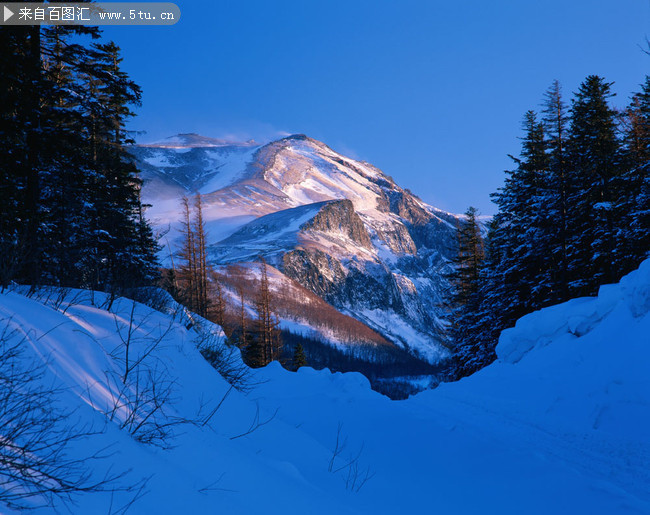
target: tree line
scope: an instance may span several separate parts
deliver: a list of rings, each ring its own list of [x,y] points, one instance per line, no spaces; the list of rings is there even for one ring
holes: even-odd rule
[[[0,140],[4,143],[0,156],[0,286],[4,288],[13,281],[33,285],[57,285],[119,292],[127,287],[151,282],[157,275],[157,246],[150,227],[146,221],[140,195],[141,180],[126,147],[131,141],[125,127],[126,120],[133,115],[131,108],[140,104],[141,90],[121,68],[120,48],[112,42],[101,42],[101,33],[96,26],[5,26],[0,28],[0,44],[4,51],[0,64]]]
[[[524,115],[521,154],[513,158],[515,169],[508,171],[504,186],[491,196],[499,210],[488,224],[485,236],[475,208],[470,206],[458,228],[459,249],[456,264],[451,336],[455,346],[459,378],[493,361],[499,333],[522,316],[535,310],[576,297],[596,294],[600,285],[617,281],[650,254],[650,76],[646,79],[625,109],[619,112],[611,105],[612,85],[600,76],[587,76],[567,106],[557,81],[547,90],[540,113],[530,110]]]

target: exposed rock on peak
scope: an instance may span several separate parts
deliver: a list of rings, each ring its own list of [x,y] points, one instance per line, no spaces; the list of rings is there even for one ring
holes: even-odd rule
[[[326,232],[336,232],[344,234],[353,241],[367,248],[371,248],[371,241],[367,231],[362,221],[354,210],[352,202],[347,199],[327,203],[319,210],[315,217],[301,225],[301,230],[307,230],[311,229]]]

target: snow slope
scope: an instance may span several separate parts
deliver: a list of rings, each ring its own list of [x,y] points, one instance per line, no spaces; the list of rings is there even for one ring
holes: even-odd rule
[[[110,312],[98,305],[106,300],[96,293],[94,304],[88,296],[77,298],[75,305],[47,306],[13,292],[0,294],[0,317],[25,336],[23,360],[43,360],[49,365],[44,384],[55,378],[68,388],[56,405],[76,410],[74,417],[103,429],[102,433],[76,445],[71,451],[76,457],[111,444],[114,453],[93,465],[98,473],[110,466],[118,470],[133,469],[123,481],[150,477],[145,495],[134,504],[129,513],[348,513],[627,514],[650,513],[650,336],[650,260],[616,285],[604,286],[597,298],[578,299],[530,314],[500,336],[497,362],[468,378],[418,394],[406,401],[392,401],[370,390],[364,376],[301,368],[297,373],[286,372],[276,362],[253,373],[257,386],[247,395],[232,391],[209,424],[179,427],[172,450],[164,450],[137,442],[114,421],[105,425],[101,409],[116,394],[105,380],[106,372],[120,365],[110,354],[121,346],[115,329],[128,321],[133,303],[119,299]],[[228,385],[201,357],[195,347],[198,331],[170,321],[171,317],[136,304],[134,317],[141,326],[134,341],[144,343],[150,335],[164,334],[164,342],[151,359],[165,365],[175,384],[174,402],[168,407],[168,416],[195,417],[202,403],[213,407],[228,390]],[[111,495],[96,493],[79,495],[71,513],[107,513]],[[270,421],[247,436],[232,439],[248,430],[259,409],[259,421]],[[114,508],[129,499],[119,492],[112,499]],[[355,491],[368,470],[369,480]],[[338,433],[340,453],[334,453]]]

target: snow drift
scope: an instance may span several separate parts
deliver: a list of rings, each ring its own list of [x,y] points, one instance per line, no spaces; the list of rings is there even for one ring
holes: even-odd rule
[[[108,311],[105,297],[78,296],[75,302],[47,305],[14,292],[0,294],[0,316],[25,337],[23,359],[47,363],[44,385],[56,380],[67,389],[56,398],[56,409],[75,410],[71,423],[78,419],[100,429],[99,433],[70,447],[70,454],[81,457],[109,444],[113,452],[91,464],[97,475],[106,469],[130,472],[119,481],[135,483],[148,478],[143,493],[131,506],[129,513],[513,513],[650,513],[650,376],[650,260],[618,284],[603,287],[596,298],[578,299],[530,314],[502,334],[495,363],[466,379],[418,394],[405,401],[391,401],[371,390],[364,376],[301,368],[297,373],[286,372],[276,362],[252,373],[253,389],[247,394],[236,391],[201,357],[196,345],[204,333],[172,316],[121,298]],[[143,367],[159,366],[174,387],[164,411],[167,419],[195,421],[174,427],[168,448],[142,443],[121,425],[128,411],[109,421],[105,410],[119,394],[109,376],[121,372],[124,331],[132,318],[137,326],[134,350],[162,337],[162,341],[143,361]],[[72,513],[115,512],[132,498],[130,493],[119,491],[76,495]],[[220,403],[220,407],[205,424],[199,422]],[[219,331],[204,322],[201,331]]]

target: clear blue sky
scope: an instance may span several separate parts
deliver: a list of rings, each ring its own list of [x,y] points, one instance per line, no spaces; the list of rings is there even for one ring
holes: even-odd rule
[[[124,49],[126,70],[144,89],[143,104],[130,128],[147,131],[140,141],[151,141],[181,132],[196,132],[209,136],[231,135],[266,140],[287,133],[305,133],[350,156],[372,162],[432,205],[460,213],[471,203],[485,214],[494,214],[488,195],[503,183],[503,170],[511,166],[507,153],[518,154],[521,118],[527,109],[536,108],[551,81],[559,79],[568,98],[587,74],[599,74],[614,82],[615,104],[622,107],[650,70],[650,58],[639,49],[650,35],[650,0],[457,0],[437,1],[283,0],[241,1],[177,0],[183,18],[173,27],[110,27],[104,32]]]

